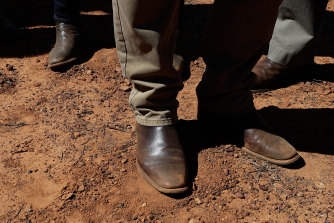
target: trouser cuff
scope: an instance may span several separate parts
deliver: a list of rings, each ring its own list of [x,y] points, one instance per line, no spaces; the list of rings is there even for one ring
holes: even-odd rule
[[[291,67],[296,67],[306,65],[312,63],[314,60],[314,55],[310,53],[297,54],[293,52],[289,52],[289,51],[279,46],[272,43],[270,43],[270,46],[267,57],[274,62],[283,65]]]
[[[178,121],[178,119],[177,118],[165,119],[158,120],[156,119],[144,119],[137,117],[136,118],[136,122],[141,125],[146,126],[163,126],[176,124]]]

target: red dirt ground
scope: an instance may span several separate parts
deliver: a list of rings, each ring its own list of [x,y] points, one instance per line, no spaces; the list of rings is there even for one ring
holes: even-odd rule
[[[86,58],[78,64],[62,72],[53,72],[46,67],[47,55],[53,44],[55,33],[51,15],[52,7],[49,1],[39,1],[32,6],[25,2],[15,1],[5,4],[3,12],[20,30],[16,38],[2,37],[0,56],[0,222],[198,222],[314,222],[329,223],[334,222],[334,144],[333,140],[334,128],[334,1],[330,0],[324,16],[322,30],[315,60],[318,65],[314,75],[308,80],[304,80],[287,87],[272,91],[254,93],[255,106],[271,124],[281,131],[286,138],[295,145],[304,161],[290,168],[282,168],[251,157],[233,145],[212,146],[189,134],[181,135],[182,140],[188,143],[189,162],[193,173],[193,191],[181,197],[168,197],[152,189],[137,173],[134,154],[136,145],[133,115],[127,101],[131,84],[122,77],[112,37],[110,2],[104,5],[91,2],[86,4],[82,17],[86,28],[91,34],[87,38],[89,52]],[[188,1],[184,12],[183,31],[180,35],[181,48],[192,48],[186,52],[191,59],[190,68],[191,76],[179,96],[181,125],[185,132],[196,134],[196,114],[197,104],[195,89],[205,68],[197,46],[201,38],[199,31],[205,20],[204,15],[210,8],[210,1]]]

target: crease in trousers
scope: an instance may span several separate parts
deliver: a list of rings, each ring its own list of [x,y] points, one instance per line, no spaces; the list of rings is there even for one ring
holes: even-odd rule
[[[183,87],[181,72],[182,57],[174,55],[175,50],[176,34],[180,4],[180,0],[113,0],[113,9],[115,36],[117,51],[124,76],[130,80],[134,85],[130,95],[129,102],[133,109],[137,123],[148,126],[159,126],[175,124],[178,120],[177,115],[178,102],[176,98],[178,93]],[[207,26],[205,31],[206,35],[203,45],[204,53],[203,57],[207,67],[202,79],[196,90],[198,98],[198,116],[222,116],[237,115],[248,112],[254,109],[252,95],[250,90],[254,77],[251,71],[263,52],[272,35],[280,0],[216,0],[213,5],[211,14],[208,19]]]

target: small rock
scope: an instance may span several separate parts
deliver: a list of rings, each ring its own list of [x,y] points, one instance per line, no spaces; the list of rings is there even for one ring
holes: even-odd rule
[[[125,158],[121,160],[122,165],[123,164],[126,164],[128,161],[129,160]]]
[[[87,73],[89,75],[93,74],[92,73],[92,71],[91,70],[87,70],[86,74]]]
[[[237,194],[236,192],[236,196],[240,199],[245,199],[245,197],[243,193],[242,192],[238,192]]]
[[[314,183],[317,188],[321,189],[325,189],[326,188],[325,184],[319,181],[317,181]]]
[[[78,192],[82,192],[86,189],[85,188],[84,184],[81,183],[78,188]]]
[[[30,219],[26,219],[26,223],[31,223],[31,220]]]
[[[29,208],[27,210],[28,213],[32,212],[32,210],[33,209]]]
[[[234,158],[238,158],[240,156],[238,154],[234,154]]]
[[[117,73],[120,73],[121,72],[121,68],[119,67],[117,67],[113,70]]]
[[[143,207],[146,207],[147,205],[146,201],[144,204],[143,202],[141,206]]]
[[[33,172],[32,170],[28,170],[28,172],[29,174]]]
[[[132,129],[133,127],[131,125],[127,125],[126,128],[128,130]]]
[[[197,222],[195,218],[191,218],[188,223],[196,223]]]
[[[195,198],[195,202],[198,204],[202,204],[203,203],[199,198]]]
[[[37,83],[39,82],[35,83],[34,84],[35,87],[40,87],[41,85],[41,83]]]
[[[123,168],[119,171],[123,173],[126,172],[126,169]]]
[[[298,192],[296,195],[299,197],[303,197],[305,195],[301,192]]]
[[[69,200],[73,198],[74,196],[75,195],[71,192],[67,193],[66,193],[62,195],[62,199],[65,200]]]
[[[223,171],[225,176],[228,176],[229,174],[229,170],[228,169],[224,169]]]
[[[14,71],[15,70],[13,65],[7,64],[6,63],[6,67],[8,71]]]
[[[127,79],[125,79],[124,83],[125,81],[125,85],[130,86],[131,86],[131,82]]]
[[[80,132],[76,132],[73,134],[74,138],[77,138],[81,136],[81,133]]]
[[[118,207],[120,208],[124,207],[124,203],[119,203]]]
[[[129,86],[121,86],[119,89],[124,92],[130,92],[132,88]]]
[[[232,146],[230,146],[225,149],[227,153],[228,152],[234,152],[235,151],[235,147],[231,145]]]
[[[259,188],[264,191],[267,191],[268,189],[269,188],[265,185],[259,185]]]
[[[283,200],[287,200],[288,199],[288,195],[286,194],[281,194],[280,196]]]
[[[193,191],[196,191],[198,188],[196,184],[194,182],[192,186]]]
[[[40,59],[36,59],[36,62],[39,63],[40,61]]]

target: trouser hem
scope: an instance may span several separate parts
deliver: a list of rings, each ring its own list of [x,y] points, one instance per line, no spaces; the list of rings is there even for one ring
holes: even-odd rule
[[[295,54],[291,52],[272,43],[271,42],[269,51],[267,57],[274,62],[283,65],[291,67],[294,67],[306,65],[312,63],[314,60],[314,56],[313,54],[307,55],[306,54],[302,56],[300,55],[295,55]],[[298,60],[295,59],[298,58]]]
[[[280,47],[276,46],[272,46],[273,44],[271,43],[269,51],[267,57],[274,62],[283,65],[289,65],[289,61],[290,62],[292,57],[291,53]]]
[[[75,17],[71,18],[65,18],[59,17],[54,15],[54,21],[57,23],[62,23],[75,25],[79,23],[80,23],[80,17],[79,15]]]
[[[154,119],[144,119],[137,117],[136,118],[136,122],[141,125],[148,126],[163,126],[176,124],[178,121],[179,120],[175,118],[167,119],[160,119],[162,120]]]

